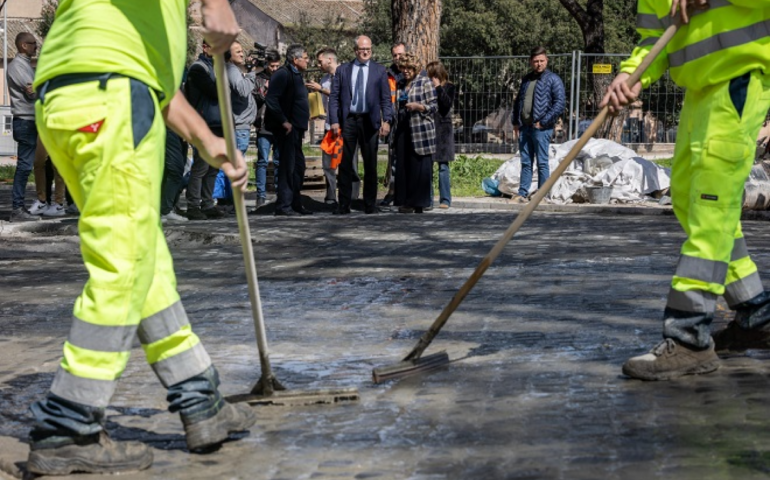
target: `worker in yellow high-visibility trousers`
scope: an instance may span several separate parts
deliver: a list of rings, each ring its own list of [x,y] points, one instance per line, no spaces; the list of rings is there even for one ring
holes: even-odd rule
[[[601,105],[610,105],[611,113],[634,101],[642,89],[655,81],[668,69],[674,81],[687,90],[681,114],[671,176],[672,200],[676,216],[687,235],[670,289],[664,314],[663,340],[648,353],[628,360],[622,368],[626,375],[645,380],[663,380],[689,374],[709,373],[720,367],[716,351],[745,349],[750,346],[770,347],[770,295],[765,292],[755,265],[751,259],[741,230],[740,219],[744,185],[754,162],[756,137],[770,107],[770,0],[638,0],[638,29],[642,39],[610,87]],[[682,25],[665,50],[653,63],[637,85],[630,88],[624,83],[666,28],[677,16],[681,17]],[[726,329],[712,336],[709,329],[720,294],[737,314]]]
[[[143,442],[113,442],[104,430],[105,410],[126,365],[134,336],[138,335],[149,364],[168,391],[169,411],[179,412],[185,428],[189,450],[209,449],[225,440],[230,432],[248,429],[256,420],[248,406],[227,404],[218,391],[219,379],[208,355],[191,327],[177,291],[172,261],[160,224],[159,209],[165,135],[164,123],[193,144],[209,164],[223,169],[236,186],[244,186],[248,174],[242,156],[229,163],[223,138],[215,137],[179,91],[186,54],[186,0],[70,0],[60,3],[55,20],[41,52],[34,87],[37,93],[36,122],[43,141],[81,212],[79,226],[82,256],[90,277],[74,307],[72,328],[64,348],[64,356],[47,397],[31,406],[35,422],[30,437],[29,471],[39,474],[62,475],[75,471],[112,472],[143,469],[152,465],[153,453]],[[208,43],[216,54],[227,51],[239,30],[227,0],[202,0],[202,13]]]

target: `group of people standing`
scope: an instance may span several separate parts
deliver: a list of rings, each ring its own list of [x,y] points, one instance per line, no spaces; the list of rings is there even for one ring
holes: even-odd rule
[[[332,167],[329,154],[323,154],[323,168],[327,186],[325,202],[336,207],[334,214],[350,214],[352,200],[359,197],[359,187],[363,185],[364,213],[374,214],[393,204],[400,213],[420,213],[433,208],[433,164],[438,166],[439,208],[449,208],[452,202],[449,166],[455,155],[452,117],[455,89],[442,62],[433,61],[425,65],[399,41],[391,49],[393,63],[387,68],[372,60],[372,40],[364,35],[355,38],[355,60],[340,64],[335,49],[326,47],[316,53],[317,66],[323,73],[320,83],[304,80],[310,61],[307,49],[300,45],[289,45],[283,63],[277,50],[266,50],[261,69],[252,69],[241,44],[234,42],[226,53],[228,77],[238,150],[244,155],[249,147],[252,125],[256,131],[257,160],[255,170],[258,208],[267,203],[267,168],[272,153],[276,195],[275,216],[313,214],[300,203],[306,163],[301,143],[311,118],[307,94],[311,91],[321,93],[326,114],[325,130],[343,139],[340,167]],[[165,165],[161,188],[161,216],[164,222],[224,218],[232,201],[232,193],[226,175],[203,160],[197,148],[193,147],[193,164],[185,178],[188,144],[170,129],[166,134]],[[37,214],[47,209],[63,215],[63,181],[56,181],[57,200],[46,199],[43,180],[37,181],[40,199],[32,207],[33,213],[23,207],[23,184],[29,173],[24,167],[28,164],[31,169],[36,140],[25,138],[25,104],[31,110],[35,97],[26,92],[35,75],[30,66],[26,76],[18,81],[18,95],[12,98],[16,112],[14,133],[20,144],[20,160],[15,184],[13,221],[37,219]],[[223,133],[217,94],[211,46],[204,40],[199,55],[186,72],[181,91],[212,132],[221,137]],[[377,152],[381,141],[388,141],[388,194],[378,202]],[[8,71],[29,57],[25,52],[36,49],[35,37],[22,35],[18,41],[20,54]],[[183,213],[176,206],[182,190],[186,190],[187,210]],[[358,176],[358,153],[363,159],[363,178]]]
[[[337,174],[332,166],[330,154],[323,154],[323,169],[327,180],[326,203],[337,207],[333,212],[338,215],[350,214],[352,200],[358,196],[353,190],[360,180],[357,167],[357,152],[361,153],[363,164],[363,197],[365,214],[378,214],[381,208],[394,203],[402,213],[421,212],[432,207],[432,163],[439,164],[439,187],[442,208],[448,208],[451,203],[448,163],[455,158],[451,114],[455,91],[441,62],[431,62],[426,71],[413,54],[406,53],[404,43],[396,43],[391,49],[393,63],[388,69],[372,60],[372,43],[370,38],[361,35],[355,39],[355,60],[339,65],[336,50],[326,47],[316,53],[317,66],[325,73],[319,82],[301,82],[301,72],[307,69],[307,51],[299,46],[290,47],[287,57],[288,71],[275,75],[266,97],[267,117],[275,119],[272,126],[281,154],[278,195],[275,211],[276,216],[306,215],[314,213],[301,204],[300,195],[306,162],[301,147],[302,134],[309,118],[307,91],[320,92],[326,112],[325,132],[342,139],[342,152]],[[389,194],[378,205],[377,156],[380,139],[389,138]],[[287,83],[290,71],[294,76],[293,82]]]
[[[226,53],[226,69],[230,91],[237,149],[244,155],[249,148],[252,125],[257,129],[257,144],[260,155],[257,165],[258,202],[265,199],[264,173],[268,161],[262,158],[262,154],[269,155],[273,135],[263,127],[264,105],[264,93],[269,82],[269,74],[280,66],[280,56],[275,52],[267,52],[265,69],[259,73],[249,68],[243,46],[235,41]],[[232,203],[232,192],[228,180],[223,172],[203,161],[198,150],[193,147],[193,162],[186,190],[187,205],[186,219],[203,220],[223,217]],[[217,136],[223,135],[211,46],[204,40],[202,44],[202,52],[189,69],[184,85],[184,93],[190,103]],[[179,138],[170,133],[167,137],[166,168],[164,174],[164,190],[161,213],[165,219],[186,220],[172,209],[181,188],[186,147]],[[274,156],[277,164],[277,148]]]
[[[327,185],[325,203],[336,206],[334,214],[350,214],[352,200],[358,197],[358,186],[363,184],[364,213],[372,214],[393,203],[403,213],[420,213],[433,207],[433,163],[439,167],[440,208],[449,208],[451,201],[449,164],[454,158],[454,142],[451,116],[455,90],[443,65],[436,60],[424,67],[415,56],[406,52],[404,44],[399,42],[392,47],[393,64],[388,69],[373,61],[371,38],[360,36],[355,39],[355,60],[340,65],[336,51],[328,46],[315,54],[318,68],[324,73],[319,82],[306,81],[302,75],[309,69],[310,59],[306,47],[297,44],[289,45],[283,65],[277,52],[268,49],[264,68],[259,73],[244,72],[241,45],[232,46],[228,69],[239,150],[244,154],[248,145],[248,129],[252,123],[256,126],[258,158],[255,170],[258,208],[266,203],[266,169],[272,148],[276,186],[275,216],[309,215],[314,212],[302,205],[301,194],[306,166],[302,143],[310,118],[308,92],[320,92],[326,112],[325,130],[343,141],[341,160],[338,168],[332,167],[329,154],[323,154],[323,167]],[[185,90],[191,103],[215,133],[221,130],[212,64],[208,46],[204,41],[203,52],[190,69]],[[187,193],[188,206],[187,219],[220,218],[223,211],[214,204],[216,171],[198,159],[196,152]],[[389,141],[389,195],[378,204],[377,153],[381,138]],[[359,177],[357,161],[359,151],[363,160],[363,180]],[[165,210],[164,215],[175,215]]]

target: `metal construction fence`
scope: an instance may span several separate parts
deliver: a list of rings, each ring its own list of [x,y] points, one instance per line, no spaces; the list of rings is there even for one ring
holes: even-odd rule
[[[522,78],[531,71],[528,55],[504,57],[447,57],[441,58],[457,91],[454,108],[456,144],[459,153],[487,152],[492,153],[511,153],[517,149],[511,122],[511,112]],[[597,106],[605,89],[618,72],[620,63],[629,54],[587,54],[580,51],[570,53],[549,55],[549,68],[564,81],[567,103],[561,122],[555,128],[554,141],[558,143],[577,138],[587,127],[598,112]],[[606,123],[597,135],[623,143],[667,143],[675,141],[676,129],[685,91],[674,84],[667,72],[660,80],[644,91],[639,101],[622,115]]]

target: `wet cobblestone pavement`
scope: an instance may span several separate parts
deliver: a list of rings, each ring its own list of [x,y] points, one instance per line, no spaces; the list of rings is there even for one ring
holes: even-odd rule
[[[754,479],[770,477],[770,352],[755,352],[726,358],[716,374],[648,384],[623,378],[619,367],[626,358],[649,349],[660,338],[660,315],[683,236],[673,216],[566,213],[535,213],[462,304],[427,353],[446,348],[454,362],[442,370],[381,385],[371,384],[371,368],[394,363],[407,353],[514,218],[514,210],[452,209],[420,215],[391,214],[276,218],[265,214],[250,217],[273,364],[278,378],[291,388],[359,387],[361,401],[333,406],[258,407],[259,421],[249,434],[209,455],[188,455],[180,422],[165,410],[165,393],[136,348],[110,408],[108,426],[117,439],[138,439],[154,446],[155,464],[149,471],[119,476],[126,479],[562,479]],[[0,477],[17,475],[26,457],[27,405],[45,394],[58,363],[62,343],[68,332],[72,305],[86,277],[75,236],[65,220],[45,234],[21,234],[3,226],[0,243]],[[235,219],[167,227],[182,297],[194,327],[220,370],[225,394],[246,393],[260,375]],[[744,222],[748,244],[762,273],[770,268],[770,229],[766,222]],[[721,303],[720,323],[728,317]]]

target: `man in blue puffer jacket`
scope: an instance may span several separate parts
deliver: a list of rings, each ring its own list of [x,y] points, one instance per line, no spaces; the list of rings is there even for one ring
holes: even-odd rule
[[[545,48],[540,46],[533,48],[530,57],[532,71],[524,77],[513,108],[512,123],[515,131],[519,136],[519,141],[522,164],[518,196],[513,199],[518,203],[526,203],[532,179],[533,165],[533,156],[537,158],[538,178],[538,188],[542,187],[550,174],[548,160],[548,149],[553,132],[553,127],[565,109],[565,88],[559,76],[547,69],[548,60]]]

